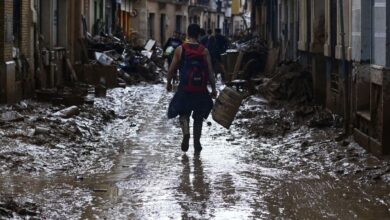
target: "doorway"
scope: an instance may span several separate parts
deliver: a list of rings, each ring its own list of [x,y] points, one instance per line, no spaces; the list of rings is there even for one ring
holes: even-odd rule
[[[155,33],[154,28],[155,24],[154,22],[155,18],[155,14],[154,13],[150,13],[148,19],[148,35],[150,39],[154,39],[154,35]]]
[[[176,15],[176,28],[175,29],[176,31],[181,33],[182,28],[181,27],[182,20],[182,16],[178,15]]]
[[[166,20],[166,16],[165,14],[161,14],[160,19],[160,37],[161,45],[163,45],[166,41],[166,37],[165,32],[166,34],[165,28]]]

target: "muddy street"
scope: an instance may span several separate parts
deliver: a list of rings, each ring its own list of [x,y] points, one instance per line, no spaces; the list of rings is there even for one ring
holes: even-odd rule
[[[166,93],[163,85],[144,85],[120,88],[109,91],[107,99],[97,99],[95,106],[101,112],[112,112],[112,119],[99,123],[92,117],[87,121],[82,114],[72,119],[63,119],[60,123],[82,123],[87,127],[99,124],[99,129],[89,132],[81,130],[81,136],[88,136],[90,140],[81,138],[69,139],[64,143],[54,138],[44,140],[57,142],[51,145],[36,143],[22,135],[15,137],[6,134],[7,127],[2,124],[0,158],[1,169],[0,186],[0,218],[61,219],[390,219],[390,164],[388,159],[377,159],[352,141],[335,142],[335,138],[340,130],[336,125],[320,128],[307,125],[304,120],[296,117],[292,112],[270,104],[259,96],[246,99],[231,129],[227,130],[210,119],[204,124],[202,140],[203,150],[199,157],[193,154],[192,141],[189,152],[185,154],[180,151],[181,135],[177,120],[167,120],[166,111],[172,93]],[[44,121],[54,121],[47,115]],[[93,115],[98,118],[98,112]]]

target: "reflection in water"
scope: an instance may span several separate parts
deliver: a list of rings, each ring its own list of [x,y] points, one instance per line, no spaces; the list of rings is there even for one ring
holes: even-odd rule
[[[221,187],[219,187],[221,191],[222,198],[224,202],[226,205],[224,206],[229,207],[234,206],[239,199],[238,194],[236,197],[236,189],[234,185],[234,181],[232,175],[228,173],[221,175]]]
[[[181,193],[182,198],[179,198],[179,203],[182,209],[182,219],[194,218],[196,216],[205,216],[207,213],[207,205],[211,195],[210,185],[205,177],[201,159],[199,155],[195,155],[193,159],[193,175],[191,175],[191,169],[189,159],[185,153],[182,157],[182,161],[183,169],[180,178],[180,182],[178,192]],[[192,181],[190,180],[192,176]]]

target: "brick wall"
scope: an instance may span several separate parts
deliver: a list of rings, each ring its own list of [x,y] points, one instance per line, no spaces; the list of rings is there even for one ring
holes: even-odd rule
[[[13,1],[11,0],[3,0],[1,1],[0,2],[0,62],[3,62],[8,61],[12,59],[12,41],[10,42],[6,42],[6,28],[8,22],[9,24],[9,21],[12,21],[13,9]]]
[[[30,39],[32,20],[31,15],[30,4],[30,0],[22,0],[21,3],[21,34],[20,45],[21,53],[28,57],[30,56],[31,45],[33,42],[32,43]]]
[[[32,94],[34,82],[33,78],[34,62],[32,54],[32,47],[34,42],[31,40],[33,28],[30,5],[32,0],[20,0],[20,10],[18,11],[20,16],[16,19],[13,18],[14,13],[14,0],[1,0],[0,3],[0,103],[13,103],[20,100],[25,97]],[[18,39],[15,39],[22,55],[26,57],[30,65],[29,71],[22,74],[16,71],[15,63],[10,63],[6,64],[6,62],[13,60],[12,53],[14,44],[13,33],[14,24],[19,25],[19,34]],[[26,80],[21,80],[21,78],[15,76],[21,76]],[[7,74],[4,74],[6,69]]]
[[[6,41],[6,36],[7,23],[11,22],[12,26],[13,10],[13,0],[2,0],[0,3],[0,62],[8,61],[12,59],[12,53],[13,41]],[[20,15],[21,13],[20,36],[20,46],[22,54],[26,55],[26,57],[30,57],[31,47],[32,43],[30,39],[31,35],[31,27],[32,23],[30,5],[30,0],[21,0],[21,10]],[[12,32],[12,28],[10,31]]]

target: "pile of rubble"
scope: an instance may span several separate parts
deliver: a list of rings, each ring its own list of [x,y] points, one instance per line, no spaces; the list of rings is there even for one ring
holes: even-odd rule
[[[2,198],[6,198],[8,199],[2,201],[2,199],[0,199],[0,219],[41,219],[41,211],[36,204],[27,202],[24,202],[24,204],[17,202],[9,196],[3,195],[0,194]]]
[[[155,40],[150,40],[145,44],[138,40],[134,41],[127,41],[111,35],[107,35],[103,34],[92,37],[88,32],[85,39],[80,39],[79,43],[81,47],[81,63],[77,63],[73,66],[68,57],[64,55],[63,64],[66,71],[64,74],[64,79],[56,79],[63,77],[61,76],[38,79],[41,85],[36,92],[38,101],[50,102],[54,104],[63,104],[67,106],[87,104],[93,104],[94,97],[105,97],[108,89],[118,87],[124,87],[142,82],[154,83],[158,83],[162,82],[162,77],[167,72],[164,68],[165,61],[163,56],[162,49],[157,46]],[[42,76],[47,76],[46,69],[42,63]],[[38,60],[43,60],[43,57],[39,57]]]
[[[244,52],[256,51],[260,53],[261,54],[267,54],[267,48],[268,48],[267,44],[265,40],[258,37],[247,37],[237,41],[232,44],[232,47],[236,49],[246,51]]]
[[[144,47],[137,45],[134,46],[127,42],[111,36],[98,36],[93,38],[87,38],[86,55],[83,59],[90,61],[78,68],[83,81],[94,83],[99,82],[101,77],[110,78],[110,83],[109,87],[118,86],[124,86],[134,84],[141,81],[152,82],[160,82],[164,71],[164,59],[162,55],[162,49],[157,46],[155,40],[149,40]],[[110,72],[112,76],[108,76],[99,72]],[[91,70],[94,74],[94,78],[90,80]],[[97,69],[102,69],[103,66],[103,70],[97,72]]]
[[[101,106],[98,102],[95,106],[89,105],[83,105],[66,107],[62,105],[57,106],[49,104],[40,103],[33,101],[23,101],[17,104],[4,106],[0,108],[0,136],[2,140],[3,147],[0,151],[0,162],[1,172],[11,172],[15,173],[18,171],[39,172],[45,170],[49,172],[59,169],[67,169],[74,166],[79,162],[74,156],[78,158],[88,157],[91,152],[106,151],[113,148],[112,143],[107,143],[103,141],[100,133],[107,124],[119,117],[109,106]],[[52,159],[56,163],[50,163]]]
[[[260,138],[262,137],[271,138],[279,136],[283,136],[293,130],[296,130],[298,125],[297,119],[292,112],[290,112],[284,109],[279,111],[269,111],[261,106],[257,106],[250,108],[246,106],[239,113],[236,118],[241,120],[236,120],[235,125],[248,131],[252,138]]]
[[[284,59],[279,47],[269,48],[266,41],[260,38],[248,35],[232,44],[233,50],[228,50],[225,66],[228,73],[232,75],[232,80],[225,83],[229,86],[236,86],[238,90],[244,89],[243,94],[258,94],[268,100],[270,104],[287,107],[292,115],[276,116],[264,116],[261,121],[261,124],[254,124],[248,125],[250,129],[256,130],[261,130],[259,136],[273,136],[276,130],[279,133],[284,133],[291,129],[291,118],[297,119],[302,118],[307,121],[309,127],[328,127],[332,126],[339,127],[342,120],[324,109],[313,106],[314,96],[312,74],[296,61],[279,61]],[[246,93],[245,88],[250,92]],[[287,120],[280,120],[284,118]]]
[[[222,57],[226,72],[225,81],[229,82],[230,81],[242,79],[243,80],[249,80],[252,78],[258,77],[260,74],[264,72],[268,51],[268,47],[266,41],[258,37],[248,36],[231,44],[231,47]]]
[[[31,101],[24,101],[17,104],[0,108],[0,126],[1,136],[21,139],[32,144],[56,144],[66,140],[74,140],[80,137],[85,137],[92,138],[94,133],[100,130],[104,124],[116,118],[115,112],[111,109],[97,108],[87,105],[64,107],[66,106],[60,106],[44,105]],[[78,123],[74,120],[67,120],[74,117],[78,118]],[[77,117],[79,114],[85,117]]]
[[[308,105],[312,104],[313,98],[313,86],[311,73],[307,71],[296,61],[280,62],[281,58],[281,51],[279,47],[269,48],[265,40],[258,37],[250,36],[245,36],[244,38],[237,41],[232,44],[233,50],[229,50],[225,65],[228,73],[232,74],[232,81],[226,83],[228,85],[235,86],[248,87],[250,93],[259,93],[271,101],[287,101],[294,105]],[[236,59],[231,59],[229,53],[235,53]]]
[[[269,73],[266,78],[263,79],[263,83],[257,87],[257,91],[269,100],[274,101],[287,101],[292,104],[298,105],[302,105],[311,104],[313,100],[313,91],[312,78],[311,73],[303,69],[299,63],[295,62],[290,62],[286,63],[283,63],[275,69],[275,73]]]
[[[288,62],[283,62],[274,68],[274,72],[265,72],[262,81],[262,83],[255,88],[258,94],[265,98],[272,103],[286,108],[293,113],[295,118],[300,118],[305,121],[307,120],[307,125],[310,127],[317,127],[321,128],[326,127],[335,127],[339,128],[342,127],[342,118],[333,114],[325,109],[314,105],[314,100],[312,74],[303,68],[302,65],[297,62],[290,61]]]

